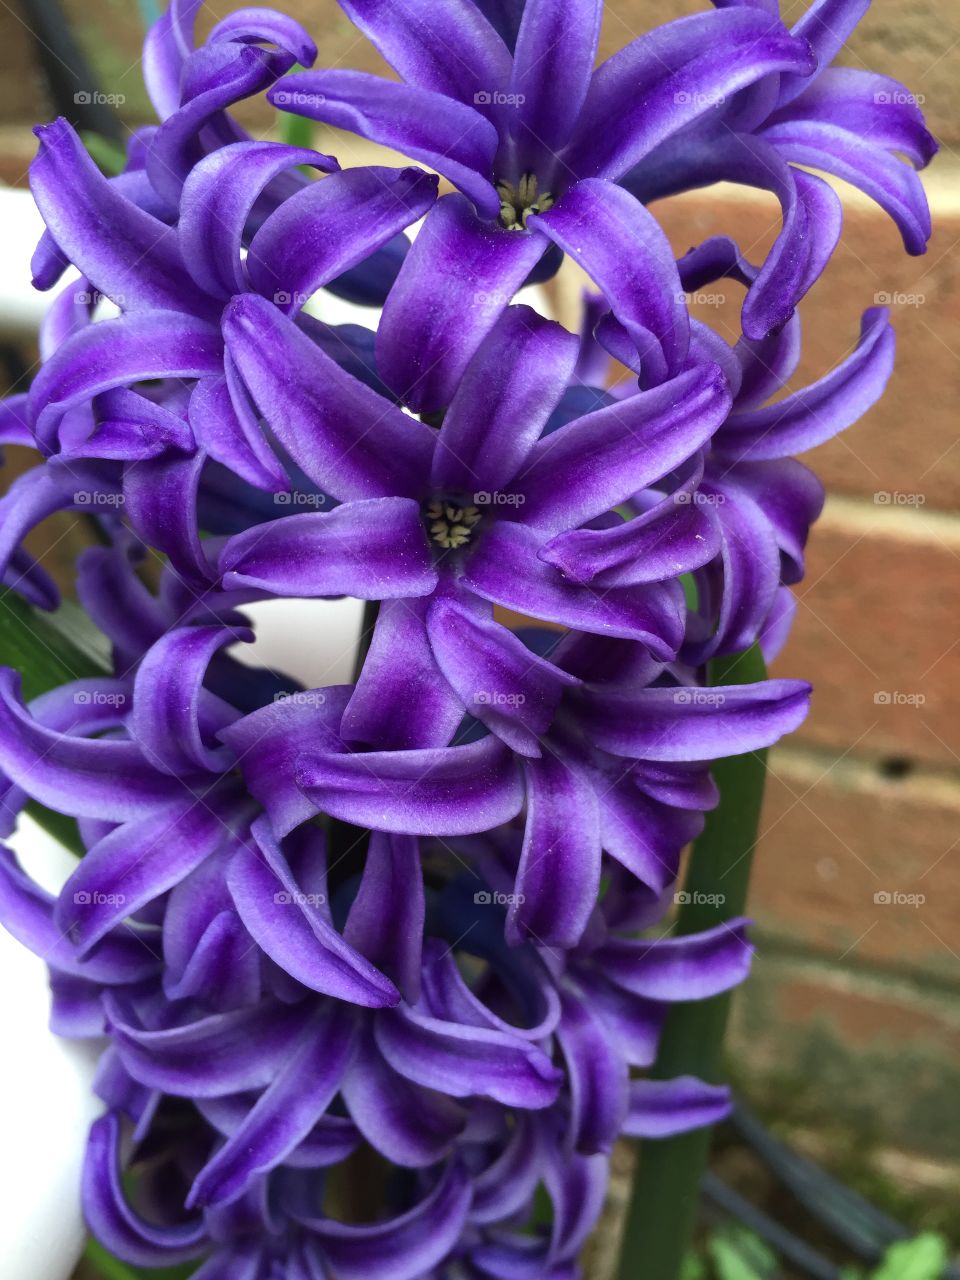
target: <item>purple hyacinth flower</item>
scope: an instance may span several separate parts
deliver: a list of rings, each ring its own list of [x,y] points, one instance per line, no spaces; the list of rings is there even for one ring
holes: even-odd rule
[[[580,530],[556,539],[544,554],[564,575],[597,588],[622,582],[646,547],[649,527],[672,521],[676,535],[683,526],[710,552],[693,571],[698,590],[698,608],[689,615],[683,658],[695,666],[717,654],[737,653],[759,639],[770,659],[784,642],[792,615],[792,596],[788,588],[803,579],[805,541],[823,505],[823,489],[813,472],[791,456],[817,446],[855,423],[882,395],[893,368],[895,337],[886,309],[872,307],[863,316],[859,341],[849,355],[817,382],[776,400],[794,373],[800,356],[800,319],[795,314],[780,331],[758,342],[741,336],[730,354],[714,353],[723,366],[733,398],[731,410],[704,450],[703,462],[667,495],[638,494],[631,504],[640,516],[609,529]],[[743,259],[733,241],[719,236],[692,250],[678,265],[685,290],[698,291],[726,277],[746,286],[758,278],[757,269]],[[586,317],[591,329],[583,338],[594,381],[601,386],[611,370],[603,363],[599,346],[642,377],[643,364],[622,324],[609,312],[594,316],[595,302]],[[614,391],[620,399],[636,393],[636,384],[624,383]]]
[[[723,180],[771,191],[782,207],[783,226],[777,241],[751,286],[744,303],[743,328],[748,338],[759,339],[781,327],[793,305],[816,282],[839,236],[841,213],[837,197],[809,168],[825,172],[860,189],[894,219],[909,254],[924,253],[932,230],[926,195],[916,170],[926,166],[938,150],[914,95],[896,80],[865,70],[830,66],[869,7],[869,0],[814,0],[791,29],[797,39],[807,41],[816,59],[816,70],[810,76],[770,75],[743,90],[721,97],[679,136],[657,147],[623,178],[623,185],[645,201]],[[753,0],[734,0],[726,12],[756,12]]]
[[[512,941],[530,937],[561,948],[575,945],[586,928],[599,890],[603,852],[659,893],[675,879],[681,848],[700,831],[703,812],[717,802],[706,763],[719,756],[760,749],[796,727],[805,716],[810,686],[785,680],[705,691],[684,682],[629,642],[572,633],[547,660],[496,624],[479,625],[470,611],[444,602],[434,616],[430,645],[438,645],[443,675],[490,732],[469,743],[359,750],[351,743],[349,688],[338,693],[346,705],[338,736],[331,733],[321,749],[303,746],[310,723],[309,707],[283,702],[252,713],[221,732],[242,763],[245,779],[281,836],[320,811],[377,830],[428,836],[480,833],[524,814],[524,843],[515,871],[515,897],[507,922]],[[405,704],[410,671],[385,659],[377,668],[378,696],[386,709]]]
[[[293,515],[262,524],[226,540],[218,561],[225,589],[302,596],[351,595],[385,602],[364,671],[346,714],[344,732],[352,740],[380,747],[430,747],[447,743],[466,709],[435,645],[446,648],[451,609],[469,631],[476,660],[488,663],[488,682],[525,677],[534,732],[569,680],[521,655],[505,629],[490,621],[496,604],[583,631],[638,639],[662,660],[674,656],[683,624],[682,600],[673,578],[677,565],[653,567],[648,580],[602,592],[582,588],[545,563],[541,549],[560,533],[600,520],[635,491],[680,466],[707,441],[729,408],[725,380],[717,367],[701,363],[630,401],[626,411],[617,403],[579,418],[549,436],[540,436],[572,373],[578,345],[574,336],[522,306],[505,311],[471,363],[439,431],[414,419],[337,366],[301,329],[262,299],[240,297],[223,322],[228,349],[245,384],[282,447],[318,487],[341,502],[334,510]],[[392,655],[398,643],[406,649],[407,679],[398,683]],[[154,544],[185,562],[187,549],[153,538]]]
[[[267,182],[304,162],[327,170],[338,166],[329,157],[276,143],[238,142],[198,161],[183,189],[177,223],[169,227],[120,193],[99,173],[70,126],[62,120],[41,130],[41,150],[31,169],[32,188],[49,228],[87,283],[69,286],[51,320],[45,345],[49,354],[27,398],[27,416],[41,447],[49,453],[66,447],[71,456],[124,457],[123,443],[141,423],[148,440],[157,436],[156,412],[128,395],[121,406],[113,406],[110,393],[150,379],[220,379],[204,395],[193,416],[199,444],[260,486],[283,484],[239,397],[231,398],[217,322],[225,302],[240,289],[264,287],[272,302],[287,309],[364,259],[425,212],[435,198],[436,180],[420,171],[375,168],[332,173],[327,180],[306,185],[264,219],[250,244],[246,264],[240,259],[252,209]],[[76,308],[78,293],[88,300],[100,293],[122,308],[122,317],[91,325],[90,307]],[[294,235],[299,251],[295,279],[287,270],[287,237]],[[275,283],[276,272],[286,273],[283,290]],[[174,403],[172,413],[182,418],[182,408]]]
[[[386,315],[430,366],[445,355],[455,329],[462,345],[466,316],[474,346],[484,331],[476,310],[477,294],[516,290],[546,252],[566,251],[581,260],[610,245],[621,202],[609,185],[617,181],[644,200],[726,179],[773,190],[783,206],[783,231],[744,305],[743,330],[756,340],[782,325],[825,266],[840,233],[840,201],[822,180],[795,167],[794,162],[827,171],[859,185],[897,219],[910,252],[922,252],[931,229],[925,198],[917,175],[893,153],[902,151],[917,167],[926,164],[937,149],[907,91],[891,80],[866,73],[825,69],[864,10],[862,0],[818,0],[789,34],[769,5],[738,3],[669,23],[634,41],[594,71],[601,5],[595,1],[531,0],[513,8],[517,35],[511,48],[472,0],[417,1],[401,8],[344,0],[343,7],[403,78],[401,84],[342,69],[299,73],[290,80],[297,96],[274,90],[297,104],[297,111],[384,143],[438,170],[463,194],[443,198],[403,270]],[[416,389],[415,407],[432,413],[444,407],[440,388],[427,384]],[[390,363],[385,339],[382,370],[398,392],[408,394],[404,367]],[[437,316],[432,281],[445,278],[444,314]],[[497,232],[508,227],[515,233],[512,243]],[[453,264],[466,262],[472,267],[458,275]],[[430,309],[417,303],[429,293]]]

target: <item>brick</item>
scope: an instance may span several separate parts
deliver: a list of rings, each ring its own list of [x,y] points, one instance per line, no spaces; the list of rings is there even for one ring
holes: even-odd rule
[[[774,751],[751,887],[750,912],[764,936],[813,948],[832,964],[885,965],[960,981],[960,946],[955,906],[960,892],[960,781],[949,775],[924,770],[893,780],[863,760],[807,753],[788,746]]]
[[[47,113],[45,87],[36,65],[33,42],[30,31],[17,7],[1,6],[0,11],[0,119],[5,123],[16,121],[27,126]]]
[[[758,953],[750,979],[735,995],[728,1055],[737,1085],[752,1101],[781,1125],[810,1127],[826,1149],[818,1153],[818,1162],[839,1165],[858,1152],[860,1165],[883,1144],[927,1156],[956,1160],[955,1138],[943,1119],[953,1112],[960,1079],[956,1056],[960,1045],[960,1020],[955,992],[929,992],[885,974],[862,973],[817,963],[771,947]]]
[[[960,759],[960,728],[954,703],[960,668],[960,520],[890,505],[880,506],[829,499],[824,517],[811,534],[806,579],[797,589],[798,609],[793,633],[774,669],[777,674],[810,677],[816,685],[811,712],[797,738],[842,752],[851,748],[877,756],[901,756],[955,767]]]
[[[935,136],[950,144],[960,142],[955,61],[950,56],[960,38],[960,15],[953,0],[884,0],[869,9],[836,61],[841,65],[863,68],[899,79],[922,101]],[[673,18],[703,11],[707,6],[703,0],[613,0],[605,6],[600,56],[607,56],[636,35]],[[785,22],[791,26],[809,6],[807,0],[780,0],[780,10]]]

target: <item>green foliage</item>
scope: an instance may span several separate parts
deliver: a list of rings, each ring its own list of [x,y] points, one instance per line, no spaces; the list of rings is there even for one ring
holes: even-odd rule
[[[712,1234],[707,1243],[707,1251],[712,1263],[716,1280],[767,1280],[777,1274],[778,1267],[777,1258],[765,1243],[756,1235],[745,1227],[731,1223]]]
[[[871,1280],[939,1280],[948,1259],[948,1248],[944,1238],[933,1233],[924,1233],[912,1239],[896,1243],[888,1249],[880,1266],[872,1275]]]
[[[126,157],[122,148],[109,139],[97,133],[89,131],[82,131],[79,136],[85,148],[103,173],[109,177],[118,175],[124,170],[126,163]]]
[[[29,700],[75,679],[106,675],[109,671],[102,637],[76,605],[66,603],[54,614],[45,614],[32,608],[11,591],[0,592],[0,664],[20,671],[24,699]],[[82,854],[83,847],[75,821],[31,801],[26,810],[52,836],[76,854]]]
[[[122,1262],[109,1253],[97,1242],[90,1237],[84,1255],[85,1262],[99,1280],[186,1280],[196,1268],[196,1264],[186,1264],[176,1267],[157,1269],[146,1269],[134,1267]]]
[[[702,1253],[691,1252],[685,1260],[680,1280],[771,1280],[779,1274],[779,1263],[775,1254],[758,1236],[740,1224],[729,1223],[710,1234],[704,1243]],[[840,1280],[940,1280],[949,1258],[948,1244],[944,1237],[930,1232],[890,1245],[877,1269],[869,1271],[853,1266],[842,1268]]]

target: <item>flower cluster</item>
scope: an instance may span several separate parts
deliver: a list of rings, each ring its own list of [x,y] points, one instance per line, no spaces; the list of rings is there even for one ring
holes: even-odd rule
[[[77,561],[76,595],[112,648],[112,670],[23,702],[16,673],[0,670],[0,798],[6,835],[29,799],[77,819],[87,853],[56,897],[38,888],[8,852],[0,862],[0,920],[49,964],[57,1034],[108,1038],[96,1085],[107,1109],[89,1137],[82,1201],[93,1234],[120,1258],[145,1267],[196,1261],[201,1280],[569,1278],[603,1204],[611,1148],[621,1134],[660,1139],[723,1116],[727,1090],[694,1078],[648,1079],[669,1005],[718,995],[745,977],[751,952],[742,918],[692,936],[663,932],[683,850],[717,800],[710,762],[768,746],[801,722],[810,690],[800,680],[709,686],[708,660],[783,644],[821,487],[794,456],[850,425],[880,396],[893,364],[893,334],[884,311],[867,311],[857,346],[817,383],[782,396],[800,355],[796,305],[821,273],[839,237],[840,203],[813,167],[858,184],[896,218],[910,252],[923,251],[930,225],[916,172],[936,149],[908,96],[893,81],[828,66],[865,6],[861,0],[818,0],[790,31],[769,3],[737,2],[651,31],[594,70],[601,5],[595,0],[342,2],[402,79],[311,69],[317,50],[296,22],[265,9],[238,10],[194,48],[195,0],[175,0],[148,37],[143,66],[161,125],[134,134],[123,174],[103,177],[66,121],[42,127],[30,183],[47,228],[33,262],[40,289],[77,270],[51,303],[32,389],[0,406],[0,438],[41,454],[0,502],[0,569],[34,606],[55,607],[55,584],[22,547],[29,530],[56,510],[85,511],[100,537]],[[267,598],[348,597],[375,603],[376,621],[355,682],[307,690],[236,655],[255,636],[242,609]],[[783,228],[765,263],[749,263],[732,239],[712,238],[678,261],[645,201],[724,178],[771,190],[783,206]],[[227,109],[263,93],[277,106],[384,143],[422,167],[341,166],[328,154],[246,136]],[[593,280],[577,335],[513,297],[557,270],[566,254]],[[743,289],[742,335],[733,347],[689,314],[685,295],[723,278]],[[313,302],[323,289],[370,308],[372,327],[327,324]]]

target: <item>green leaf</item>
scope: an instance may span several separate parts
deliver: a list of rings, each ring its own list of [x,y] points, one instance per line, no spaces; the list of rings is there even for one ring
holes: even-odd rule
[[[718,1280],[769,1280],[778,1272],[778,1261],[776,1256],[761,1238],[743,1226],[731,1224],[712,1235],[707,1244],[707,1250],[713,1262]]]
[[[0,666],[8,666],[20,672],[24,697],[27,701],[75,679],[108,675],[110,671],[106,641],[78,606],[66,602],[55,614],[46,614],[34,609],[13,592],[0,592]],[[26,811],[51,835],[75,854],[82,855],[84,848],[76,822],[31,800]]]
[[[705,1262],[696,1251],[691,1250],[687,1254],[682,1263],[680,1275],[680,1280],[707,1280],[707,1270]]]
[[[34,609],[13,592],[0,592],[0,664],[20,671],[24,697],[27,701],[75,679],[110,675],[110,666],[103,654],[103,645],[94,638],[100,636],[76,606],[64,605],[54,614],[46,614]]]
[[[130,1266],[110,1254],[94,1238],[89,1238],[84,1255],[85,1261],[96,1270],[97,1275],[104,1280],[186,1280],[196,1269],[198,1264],[194,1263],[169,1268],[147,1269]]]
[[[280,111],[279,130],[281,141],[290,146],[300,148],[312,148],[314,144],[315,121],[288,111]],[[288,74],[299,72],[305,69],[299,64],[295,64]],[[309,173],[309,168],[298,166],[301,170]]]
[[[126,165],[126,155],[121,147],[109,139],[97,133],[89,131],[81,131],[80,136],[81,141],[92,158],[104,174],[109,177],[115,176],[123,172]]]
[[[873,1273],[872,1280],[939,1280],[948,1260],[948,1246],[943,1237],[933,1233],[923,1233],[912,1239],[895,1243],[887,1251],[879,1268]]]
[[[619,1280],[678,1280],[692,1238],[701,1182],[709,1154],[710,1129],[704,1128],[669,1139],[642,1143],[627,1217],[620,1260]],[[765,779],[766,753],[761,751],[718,760],[712,771],[720,793],[719,806],[706,816],[705,829],[693,847],[684,885],[686,896],[678,914],[676,932],[684,935],[713,927],[744,912]],[[715,1084],[723,1080],[723,1044],[730,1002],[729,992],[711,999],[674,1005],[668,1013],[653,1073],[659,1080],[690,1073]],[[710,663],[710,684],[749,683],[766,679],[765,663],[757,645],[744,653]]]

